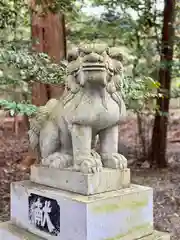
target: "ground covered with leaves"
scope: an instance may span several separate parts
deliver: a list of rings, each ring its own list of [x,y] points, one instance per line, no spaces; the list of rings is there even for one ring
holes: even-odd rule
[[[138,184],[154,187],[154,214],[155,228],[162,231],[166,231],[170,232],[172,236],[172,240],[179,240],[180,232],[180,164],[179,160],[180,152],[180,143],[177,138],[180,137],[180,118],[176,117],[172,114],[169,126],[168,139],[168,148],[169,168],[165,170],[156,170],[148,168],[148,164],[144,164],[144,167],[140,168],[136,168],[132,167],[132,182]],[[0,221],[5,221],[9,219],[10,201],[10,183],[14,181],[24,180],[29,178],[29,173],[19,169],[19,165],[26,155],[28,150],[28,140],[26,132],[20,132],[20,136],[15,136],[10,129],[5,128],[0,125]],[[136,138],[134,129],[136,128],[136,119],[133,118],[122,124],[120,131],[123,137],[124,144],[129,146],[132,160],[135,156],[132,150],[136,144]],[[175,138],[178,141],[172,142]]]

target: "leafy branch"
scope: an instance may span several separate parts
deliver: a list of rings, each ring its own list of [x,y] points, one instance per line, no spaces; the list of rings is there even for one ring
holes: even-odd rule
[[[0,107],[4,109],[5,110],[9,111],[11,117],[12,115],[12,117],[18,114],[20,114],[30,116],[34,115],[37,111],[38,107],[35,106],[31,104],[16,103],[15,101],[9,102],[11,101],[4,100],[0,100]]]
[[[9,84],[17,84],[17,85],[21,84],[21,81],[29,82],[32,81],[39,81],[45,83],[60,83],[63,81],[63,77],[65,73],[65,66],[62,64],[58,64],[52,63],[52,59],[47,55],[43,53],[34,53],[29,51],[25,49],[15,50],[17,49],[7,49],[5,48],[0,50],[0,85]],[[13,71],[6,71],[7,66]]]

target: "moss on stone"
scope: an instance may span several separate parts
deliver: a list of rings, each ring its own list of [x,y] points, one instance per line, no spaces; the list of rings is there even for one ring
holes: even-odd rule
[[[94,213],[107,213],[114,212],[116,211],[125,209],[134,210],[138,208],[142,208],[148,205],[149,200],[148,196],[145,196],[145,198],[139,201],[140,200],[131,200],[131,199],[127,201],[119,201],[119,203],[105,204],[98,206],[97,206],[92,209]]]
[[[145,233],[147,229],[151,228],[150,227],[150,225],[151,224],[147,223],[139,226],[137,226],[133,228],[127,232],[123,234],[119,234],[112,238],[107,238],[103,240],[120,240],[122,238],[131,234],[133,234],[133,232],[142,231]]]

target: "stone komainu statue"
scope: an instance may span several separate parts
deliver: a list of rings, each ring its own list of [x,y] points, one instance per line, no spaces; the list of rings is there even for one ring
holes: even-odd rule
[[[95,46],[86,46],[71,50],[68,54],[67,74],[65,82],[66,86],[65,92],[59,100],[53,99],[49,100],[45,106],[40,107],[34,119],[32,119],[29,134],[30,144],[33,150],[38,154],[40,163],[46,166],[63,169],[64,168],[69,168],[86,173],[92,173],[101,171],[102,167],[113,168],[123,168],[127,167],[127,161],[125,157],[118,153],[118,124],[121,119],[126,113],[125,105],[120,94],[123,76],[123,67],[121,63],[121,54],[114,48],[106,48],[100,45]],[[100,146],[98,154],[93,148],[97,135],[99,138]]]

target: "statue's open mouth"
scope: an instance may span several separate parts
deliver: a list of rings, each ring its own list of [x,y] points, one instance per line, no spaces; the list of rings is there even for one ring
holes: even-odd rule
[[[105,71],[106,69],[106,67],[104,63],[100,63],[96,62],[98,63],[83,63],[82,68],[82,70],[87,71]]]
[[[88,63],[84,63],[82,64],[82,68],[81,68],[74,70],[74,76],[77,76],[78,75],[80,71],[89,71],[87,72],[93,71],[100,72],[104,72],[109,71],[107,72],[111,75],[113,75],[114,71],[113,73],[113,69],[106,67],[108,66],[104,64],[106,63],[100,63],[98,62],[94,63],[90,62]]]

